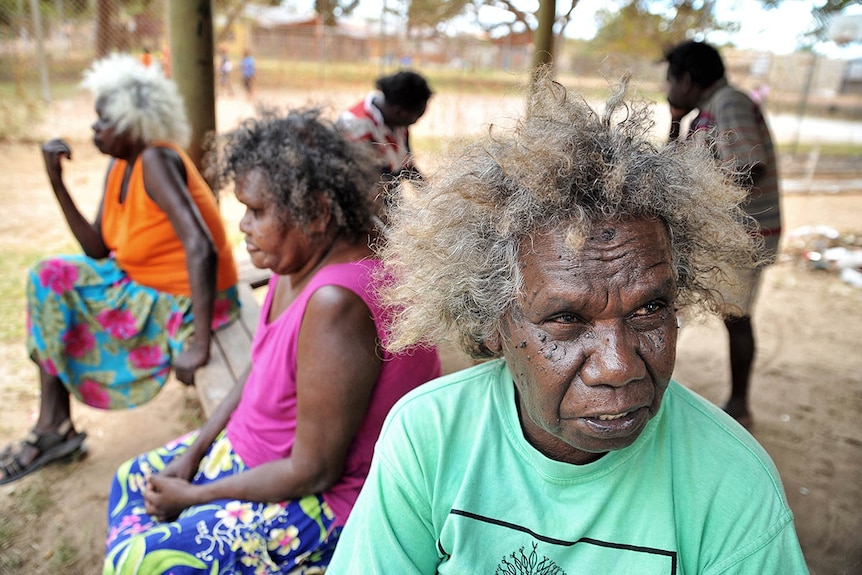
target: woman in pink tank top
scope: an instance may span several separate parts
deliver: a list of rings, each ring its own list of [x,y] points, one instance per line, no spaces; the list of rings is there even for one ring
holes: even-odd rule
[[[402,395],[441,372],[436,350],[419,349],[397,356],[384,351],[386,313],[375,298],[379,267],[372,251],[376,171],[363,146],[349,142],[314,109],[279,115],[268,111],[228,135],[220,172],[235,183],[235,195],[247,208],[240,225],[253,265],[273,271],[252,346],[252,370],[200,429],[160,449],[131,460],[117,471],[110,495],[106,571],[122,574],[156,562],[164,573],[287,573],[299,568],[319,573],[328,563],[343,526],[367,475],[375,442],[388,411]]]

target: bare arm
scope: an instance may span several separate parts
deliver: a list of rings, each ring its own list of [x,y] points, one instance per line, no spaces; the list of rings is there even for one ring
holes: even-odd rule
[[[685,109],[670,105],[671,119],[671,123],[669,137],[669,141],[673,141],[679,138],[681,130],[681,124],[682,120],[688,113],[692,111],[691,109]]]
[[[208,362],[211,337],[211,325],[216,287],[217,254],[214,242],[204,221],[189,192],[181,170],[181,160],[171,149],[151,147],[143,151],[142,156],[144,184],[148,195],[167,215],[184,248],[190,284],[194,318],[194,337],[173,365],[177,378],[187,384],[194,384],[194,370]]]
[[[369,310],[358,296],[340,287],[328,286],[318,290],[309,301],[299,336],[297,372],[297,431],[291,457],[264,464],[244,472],[206,485],[198,486],[178,481],[165,481],[155,478],[147,492],[148,510],[158,516],[170,517],[186,507],[222,498],[241,499],[263,502],[292,499],[326,490],[340,479],[350,446],[364,418],[381,366],[378,354],[376,329]]]
[[[176,477],[188,482],[192,480],[200,462],[218,435],[225,427],[241,398],[249,374],[247,370],[241,377],[231,391],[217,407],[199,430],[196,439],[183,454],[173,460],[159,475],[166,477]]]
[[[100,204],[99,215],[93,223],[89,222],[81,213],[73,201],[69,192],[65,185],[62,174],[62,162],[63,158],[71,160],[71,148],[66,142],[60,139],[53,139],[44,143],[41,148],[47,174],[53,190],[70,229],[86,255],[95,259],[106,258],[110,252],[102,237],[100,221],[104,193]]]

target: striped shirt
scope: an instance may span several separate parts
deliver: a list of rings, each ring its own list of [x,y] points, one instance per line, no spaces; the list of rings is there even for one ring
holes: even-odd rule
[[[762,168],[751,183],[748,200],[743,206],[746,212],[757,221],[770,257],[776,255],[781,228],[780,200],[776,159],[771,135],[759,106],[745,94],[729,85],[723,77],[706,91],[698,106],[699,115],[692,121],[689,131],[689,138],[699,131],[706,131],[714,146],[715,157],[725,166],[737,173],[749,173],[754,166]]]

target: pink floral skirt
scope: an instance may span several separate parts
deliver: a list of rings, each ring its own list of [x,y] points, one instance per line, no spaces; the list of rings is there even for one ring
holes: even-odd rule
[[[192,299],[188,296],[168,294],[133,282],[111,258],[95,260],[82,255],[72,255],[43,260],[30,269],[27,290],[28,313],[27,322],[27,347],[31,357],[50,374],[57,375],[71,394],[88,405],[104,409],[132,408],[152,399],[165,384],[173,359],[181,352],[184,341],[193,331]],[[236,286],[216,293],[212,326],[214,330],[228,324],[238,316],[239,302]]]

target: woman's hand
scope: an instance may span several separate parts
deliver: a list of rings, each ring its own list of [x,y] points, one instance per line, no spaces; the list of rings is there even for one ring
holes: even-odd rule
[[[176,477],[168,477],[163,474],[149,476],[147,483],[147,487],[144,493],[145,506],[146,512],[161,521],[169,521],[175,519],[183,510],[197,502],[194,496],[198,488],[186,480]]]
[[[193,478],[197,470],[200,459],[194,456],[191,449],[188,449],[180,455],[172,460],[159,474],[160,477],[172,477],[184,480],[190,482]]]
[[[53,139],[43,143],[41,148],[45,165],[49,178],[53,181],[62,179],[62,169],[61,158],[65,157],[66,159],[71,160],[72,149],[66,142],[61,139]]]
[[[178,380],[185,384],[190,385],[194,385],[194,377],[196,369],[206,364],[209,360],[209,345],[192,337],[184,349],[174,362],[174,368],[175,374]]]

